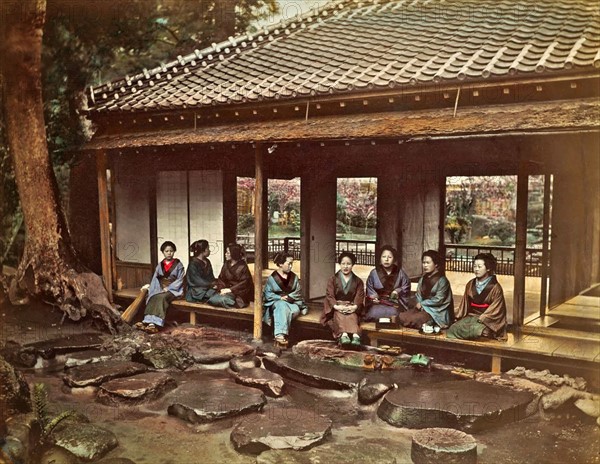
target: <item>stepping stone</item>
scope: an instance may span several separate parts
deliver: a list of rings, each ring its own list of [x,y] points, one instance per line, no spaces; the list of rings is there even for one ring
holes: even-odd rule
[[[99,461],[95,462],[95,464],[136,464],[135,462],[130,459],[126,458],[107,458]]]
[[[371,404],[375,402],[385,395],[391,389],[398,386],[394,384],[378,383],[373,383],[369,382],[367,378],[363,378],[359,384],[358,391],[358,399],[359,403],[364,404]]]
[[[173,369],[184,370],[193,365],[194,362],[192,357],[184,348],[173,346],[158,346],[154,345],[150,348],[139,352],[134,353],[131,357],[133,361],[145,364],[156,369]]]
[[[527,406],[534,398],[533,394],[470,380],[420,385],[402,386],[387,393],[378,409],[378,417],[397,427],[418,428],[443,427],[453,428],[465,431],[477,431],[517,421],[526,417]]]
[[[169,405],[167,411],[169,415],[173,415],[191,423],[204,423],[249,412],[261,411],[266,403],[266,399],[263,393],[256,389],[240,385],[228,380],[214,380],[202,382],[188,382],[171,392],[164,399]]]
[[[147,371],[148,367],[142,364],[128,361],[122,361],[110,360],[110,361],[88,364],[69,369],[63,377],[63,381],[70,387],[79,387],[98,386],[107,381],[117,378],[132,376]]]
[[[458,430],[446,428],[428,428],[417,431],[413,436],[411,451],[411,457],[414,464],[476,464],[477,460],[477,444],[474,438],[470,435]]]
[[[357,367],[374,366],[374,361],[386,359],[386,361],[391,360],[393,364],[387,364],[381,363],[383,368],[394,368],[404,366],[408,364],[405,360],[400,357],[394,356],[388,356],[384,359],[385,353],[376,348],[364,345],[359,350],[343,349],[335,341],[317,340],[306,340],[300,342],[293,346],[292,351],[294,355],[317,361],[333,362],[344,366]]]
[[[268,449],[284,449],[303,450],[322,442],[331,432],[331,420],[317,414],[313,411],[289,408],[279,408],[273,407],[258,417],[254,415],[245,418],[235,425],[231,433],[230,438],[236,451],[245,453],[258,454]]]
[[[49,449],[44,452],[39,462],[41,464],[80,464],[80,459],[72,453],[68,451],[64,448],[55,445]]]
[[[192,357],[195,362],[202,364],[213,364],[230,361],[233,358],[246,355],[254,352],[254,348],[250,345],[241,342],[226,340],[210,340],[206,341],[195,342],[185,348]]]
[[[121,404],[129,405],[133,405],[154,400],[162,396],[166,391],[174,389],[177,385],[174,379],[165,373],[157,372],[148,372],[124,378],[119,378],[111,380],[102,384],[98,392],[98,400],[104,404],[117,406]]]
[[[266,368],[287,378],[317,388],[342,390],[355,388],[363,377],[365,377],[365,370],[359,369],[345,368],[332,363],[319,363],[287,353],[278,358],[273,358],[267,357],[263,358],[263,363]]]
[[[88,461],[96,460],[102,457],[117,446],[118,442],[116,436],[110,431],[89,423],[69,422],[52,433],[55,444],[65,449],[81,459]]]
[[[102,335],[95,333],[88,334],[78,334],[55,339],[42,341],[24,345],[22,349],[27,350],[33,349],[35,353],[45,359],[49,359],[53,358],[58,354],[88,350],[98,348],[103,344]]]
[[[74,353],[68,355],[65,364],[65,368],[70,368],[83,365],[88,364],[107,361],[111,358],[111,354],[105,351],[93,350],[88,350]]]
[[[235,357],[230,360],[229,365],[230,369],[235,372],[238,372],[243,369],[249,368],[260,367],[261,365],[261,361],[258,357],[253,354],[249,355]]]
[[[232,377],[239,383],[252,387],[258,388],[268,395],[276,397],[282,396],[283,392],[284,383],[283,379],[280,375],[265,369],[255,367],[242,369],[238,372],[231,371]]]

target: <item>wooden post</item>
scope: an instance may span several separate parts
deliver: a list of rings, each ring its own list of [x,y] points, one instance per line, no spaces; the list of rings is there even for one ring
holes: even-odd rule
[[[264,174],[263,170],[262,193],[262,204],[261,202],[262,213],[261,213],[264,226],[263,229],[263,233],[261,237],[261,240],[264,252],[263,254],[262,263],[263,269],[268,267],[269,263],[268,246],[268,229],[270,221],[269,215],[268,202],[268,178]]]
[[[262,334],[263,303],[262,286],[262,277],[264,253],[265,253],[263,237],[266,230],[265,218],[263,209],[264,205],[263,201],[264,193],[263,158],[263,147],[258,143],[255,150],[255,209],[255,248],[254,271],[254,313],[253,336],[255,340],[262,340]]]
[[[519,164],[517,180],[517,196],[516,229],[515,264],[513,302],[513,325],[518,332],[524,321],[525,287],[525,275],[527,232],[528,186],[528,175],[524,164],[521,160]]]
[[[551,198],[551,176],[545,169],[544,178],[543,211],[543,221],[542,252],[541,275],[540,315],[542,317],[546,316],[547,299],[548,277],[549,240]]]
[[[107,166],[106,152],[99,151],[96,157],[99,204],[100,238],[101,246],[102,279],[108,294],[109,301],[113,302],[112,287],[111,249],[110,242],[110,230],[109,207],[107,180],[106,172]]]

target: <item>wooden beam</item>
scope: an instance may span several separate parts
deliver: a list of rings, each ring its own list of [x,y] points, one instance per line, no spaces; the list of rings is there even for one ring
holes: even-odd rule
[[[523,323],[524,319],[525,289],[525,275],[527,232],[528,182],[528,176],[525,164],[522,160],[519,165],[517,179],[517,200],[516,223],[515,267],[514,282],[513,305],[513,326],[519,330]]]
[[[547,169],[544,178],[543,210],[542,243],[541,283],[540,296],[540,316],[544,317],[546,313],[548,288],[548,277],[549,247],[549,241],[551,198],[551,176]]]
[[[268,202],[268,180],[267,176],[263,173],[262,190],[263,194],[262,205],[262,219],[265,226],[263,229],[263,234],[261,238],[264,252],[262,262],[263,268],[268,268],[269,261],[268,250],[268,229],[270,218],[269,219]]]
[[[266,231],[265,215],[263,210],[265,193],[264,188],[263,157],[263,147],[258,143],[255,150],[255,218],[255,248],[254,271],[254,313],[253,334],[254,340],[262,340],[262,334],[263,303],[262,286],[262,281],[263,261],[266,250],[264,247],[263,236]]]
[[[106,172],[107,170],[107,161],[106,152],[101,151],[97,153],[96,160],[99,204],[100,239],[101,247],[102,279],[108,295],[109,301],[113,302],[112,287],[113,281],[111,261],[110,230],[109,205],[107,178]]]

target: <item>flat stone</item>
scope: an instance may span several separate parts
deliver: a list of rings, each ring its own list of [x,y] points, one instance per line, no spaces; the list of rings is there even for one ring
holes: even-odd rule
[[[102,335],[95,333],[88,333],[86,334],[77,334],[55,339],[42,341],[24,345],[22,349],[32,349],[40,356],[45,359],[49,359],[53,358],[58,354],[88,350],[98,348],[103,344]]]
[[[117,437],[110,431],[89,423],[68,423],[51,433],[55,444],[67,450],[79,458],[89,461],[101,458],[118,445]]]
[[[306,340],[300,342],[293,346],[292,351],[294,355],[306,358],[315,361],[323,361],[331,363],[336,363],[344,366],[374,368],[376,364],[382,369],[389,369],[408,365],[406,356],[390,356],[386,351],[373,347],[363,345],[357,350],[345,349],[341,348],[337,342],[324,340]]]
[[[148,367],[142,364],[128,361],[120,361],[110,360],[110,361],[88,364],[69,369],[63,377],[63,381],[70,387],[77,387],[98,386],[107,381],[117,378],[132,376],[147,371]]]
[[[233,358],[246,355],[254,352],[254,348],[248,344],[231,340],[209,340],[207,341],[200,341],[186,347],[187,350],[190,354],[195,362],[202,364],[213,364],[230,361]]]
[[[169,415],[173,415],[191,423],[204,423],[249,412],[261,411],[266,403],[266,399],[263,393],[256,389],[240,385],[228,380],[212,380],[203,382],[191,381],[184,384],[166,395],[165,400],[169,405],[167,410]]]
[[[369,382],[368,378],[363,378],[359,384],[358,391],[358,399],[359,403],[364,404],[371,404],[375,402],[385,395],[391,389],[398,386],[394,384],[375,382],[376,383]]]
[[[283,392],[284,383],[283,379],[280,375],[265,369],[254,367],[242,369],[238,372],[231,371],[232,377],[239,383],[252,387],[259,388],[268,395],[276,397],[282,396]]]
[[[403,448],[395,441],[384,438],[377,439],[360,439],[352,441],[346,441],[342,444],[338,442],[326,442],[308,450],[299,451],[283,450],[267,450],[256,457],[256,464],[330,464],[345,463],[352,464],[356,463],[365,464],[395,464],[409,462],[404,460],[401,452]]]
[[[468,431],[476,431],[518,421],[526,417],[527,406],[534,398],[533,394],[470,380],[418,385],[402,386],[387,393],[378,408],[378,417],[397,427],[418,428],[445,427]]]
[[[69,451],[59,446],[52,446],[51,448],[44,452],[38,464],[79,464],[80,462],[79,458]]]
[[[182,348],[174,346],[156,346],[154,345],[146,349],[133,353],[130,360],[145,364],[156,369],[175,369],[184,370],[193,365],[194,361],[192,357],[187,351]]]
[[[446,428],[428,428],[417,431],[413,436],[411,451],[411,457],[414,464],[476,464],[477,460],[477,444],[474,438],[470,435],[458,430]]]
[[[113,379],[102,384],[99,389],[97,398],[101,403],[111,405],[118,405],[120,404],[133,405],[154,400],[160,397],[167,391],[176,388],[177,384],[173,378],[165,373],[157,372],[147,372],[130,377]]]
[[[331,432],[331,420],[317,414],[313,411],[290,408],[277,408],[273,407],[260,416],[250,416],[243,419],[235,425],[231,433],[230,438],[236,450],[245,453],[258,454],[268,449],[284,449],[303,450],[322,442]]]
[[[70,368],[86,364],[88,364],[107,361],[111,358],[111,354],[105,351],[95,350],[87,350],[85,351],[72,353],[67,356],[65,363],[65,368]]]
[[[229,366],[232,371],[237,372],[243,369],[257,367],[261,367],[261,361],[258,357],[253,354],[248,355],[232,358],[229,362]]]
[[[107,458],[99,461],[96,461],[95,464],[136,464],[135,462],[130,459],[126,458]]]

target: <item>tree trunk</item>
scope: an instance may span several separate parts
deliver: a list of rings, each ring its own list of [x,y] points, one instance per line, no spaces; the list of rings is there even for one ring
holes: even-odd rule
[[[73,320],[77,320],[89,314],[102,320],[112,332],[119,319],[119,313],[111,306],[100,278],[80,264],[76,258],[60,203],[57,185],[47,149],[41,83],[41,47],[46,4],[45,0],[2,0],[4,19],[1,41],[2,53],[1,65],[3,99],[9,149],[13,158],[16,181],[26,226],[26,240],[24,252],[17,273],[17,280],[21,288],[26,288],[30,294],[52,300]]]

